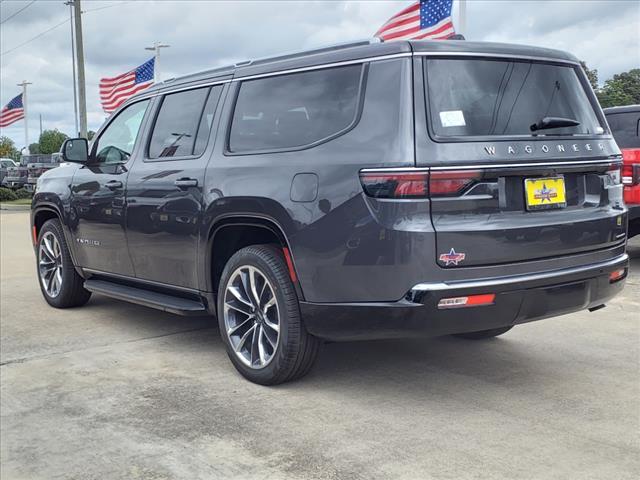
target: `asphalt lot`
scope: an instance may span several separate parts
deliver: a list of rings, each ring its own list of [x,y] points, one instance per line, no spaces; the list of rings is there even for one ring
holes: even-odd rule
[[[2,479],[208,479],[327,478],[331,479],[426,478],[638,479],[640,472],[640,238],[631,242],[632,270],[625,292],[597,314],[584,312],[521,326],[498,339],[478,343],[448,338],[326,345],[313,372],[302,381],[273,388],[256,386],[240,378],[227,359],[218,332],[210,318],[183,318],[97,296],[84,308],[62,311],[48,307],[38,289],[28,227],[28,212],[1,212],[0,455]]]

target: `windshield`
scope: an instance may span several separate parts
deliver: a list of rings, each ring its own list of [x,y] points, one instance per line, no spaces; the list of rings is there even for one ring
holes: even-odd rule
[[[432,129],[436,135],[447,137],[459,136],[586,135],[603,134],[603,130],[574,68],[570,66],[521,61],[465,59],[429,59],[425,64]],[[531,126],[540,122],[544,117],[556,117],[575,121],[579,125],[565,125],[532,132]]]

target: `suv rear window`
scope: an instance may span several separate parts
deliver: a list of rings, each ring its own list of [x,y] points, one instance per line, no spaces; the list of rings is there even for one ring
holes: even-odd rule
[[[613,136],[619,148],[640,148],[640,111],[635,112],[628,112],[605,114]]]
[[[559,117],[579,121],[578,126],[549,128],[535,132],[539,135],[591,135],[604,133],[575,69],[570,66],[524,61],[466,59],[429,59],[425,64],[432,130],[435,135],[443,137],[494,136],[532,136],[531,125],[538,123],[544,117]]]
[[[229,140],[229,151],[236,152],[282,149],[288,149],[306,146],[334,136],[344,131],[354,123],[358,109],[360,87],[363,65],[352,65],[343,67],[291,74],[246,81],[242,82],[235,107]]]

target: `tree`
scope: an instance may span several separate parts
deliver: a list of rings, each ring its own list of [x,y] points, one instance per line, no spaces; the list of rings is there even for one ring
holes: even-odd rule
[[[38,143],[33,143],[29,145],[29,153],[32,154],[40,154],[40,144]]]
[[[16,149],[14,141],[10,138],[6,136],[0,136],[0,157],[6,158],[10,158],[16,160],[20,159],[20,152]]]
[[[602,88],[597,91],[599,101],[602,107],[621,106],[635,104],[640,104],[640,67],[629,71],[614,75],[613,78],[606,80]]]
[[[91,130],[90,129],[87,133],[87,138],[89,141],[92,140],[96,133],[95,131]]]
[[[69,137],[56,129],[54,130],[45,130],[41,135],[39,141],[40,149],[40,153],[45,154],[50,154],[59,152],[63,142]]]
[[[599,87],[598,82],[598,70],[596,69],[589,69],[585,61],[580,61],[580,63],[585,72],[594,91],[598,91]]]

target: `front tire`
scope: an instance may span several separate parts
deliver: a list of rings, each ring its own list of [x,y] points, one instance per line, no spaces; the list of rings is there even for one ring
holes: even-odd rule
[[[219,284],[217,304],[219,328],[231,362],[244,377],[253,382],[264,385],[273,385],[297,379],[305,375],[311,369],[319,349],[319,341],[307,332],[301,318],[298,298],[280,249],[270,245],[256,245],[244,248],[235,253],[224,268]]]
[[[37,270],[38,280],[42,294],[49,305],[58,308],[67,308],[81,306],[87,303],[92,294],[83,287],[84,281],[76,271],[72,261],[60,221],[56,219],[50,219],[43,224],[38,235],[37,258]]]
[[[513,326],[506,326],[508,327],[503,327],[473,332],[468,332],[464,333],[454,334],[455,337],[474,340],[478,340],[492,338],[496,337],[505,333],[513,328]]]

